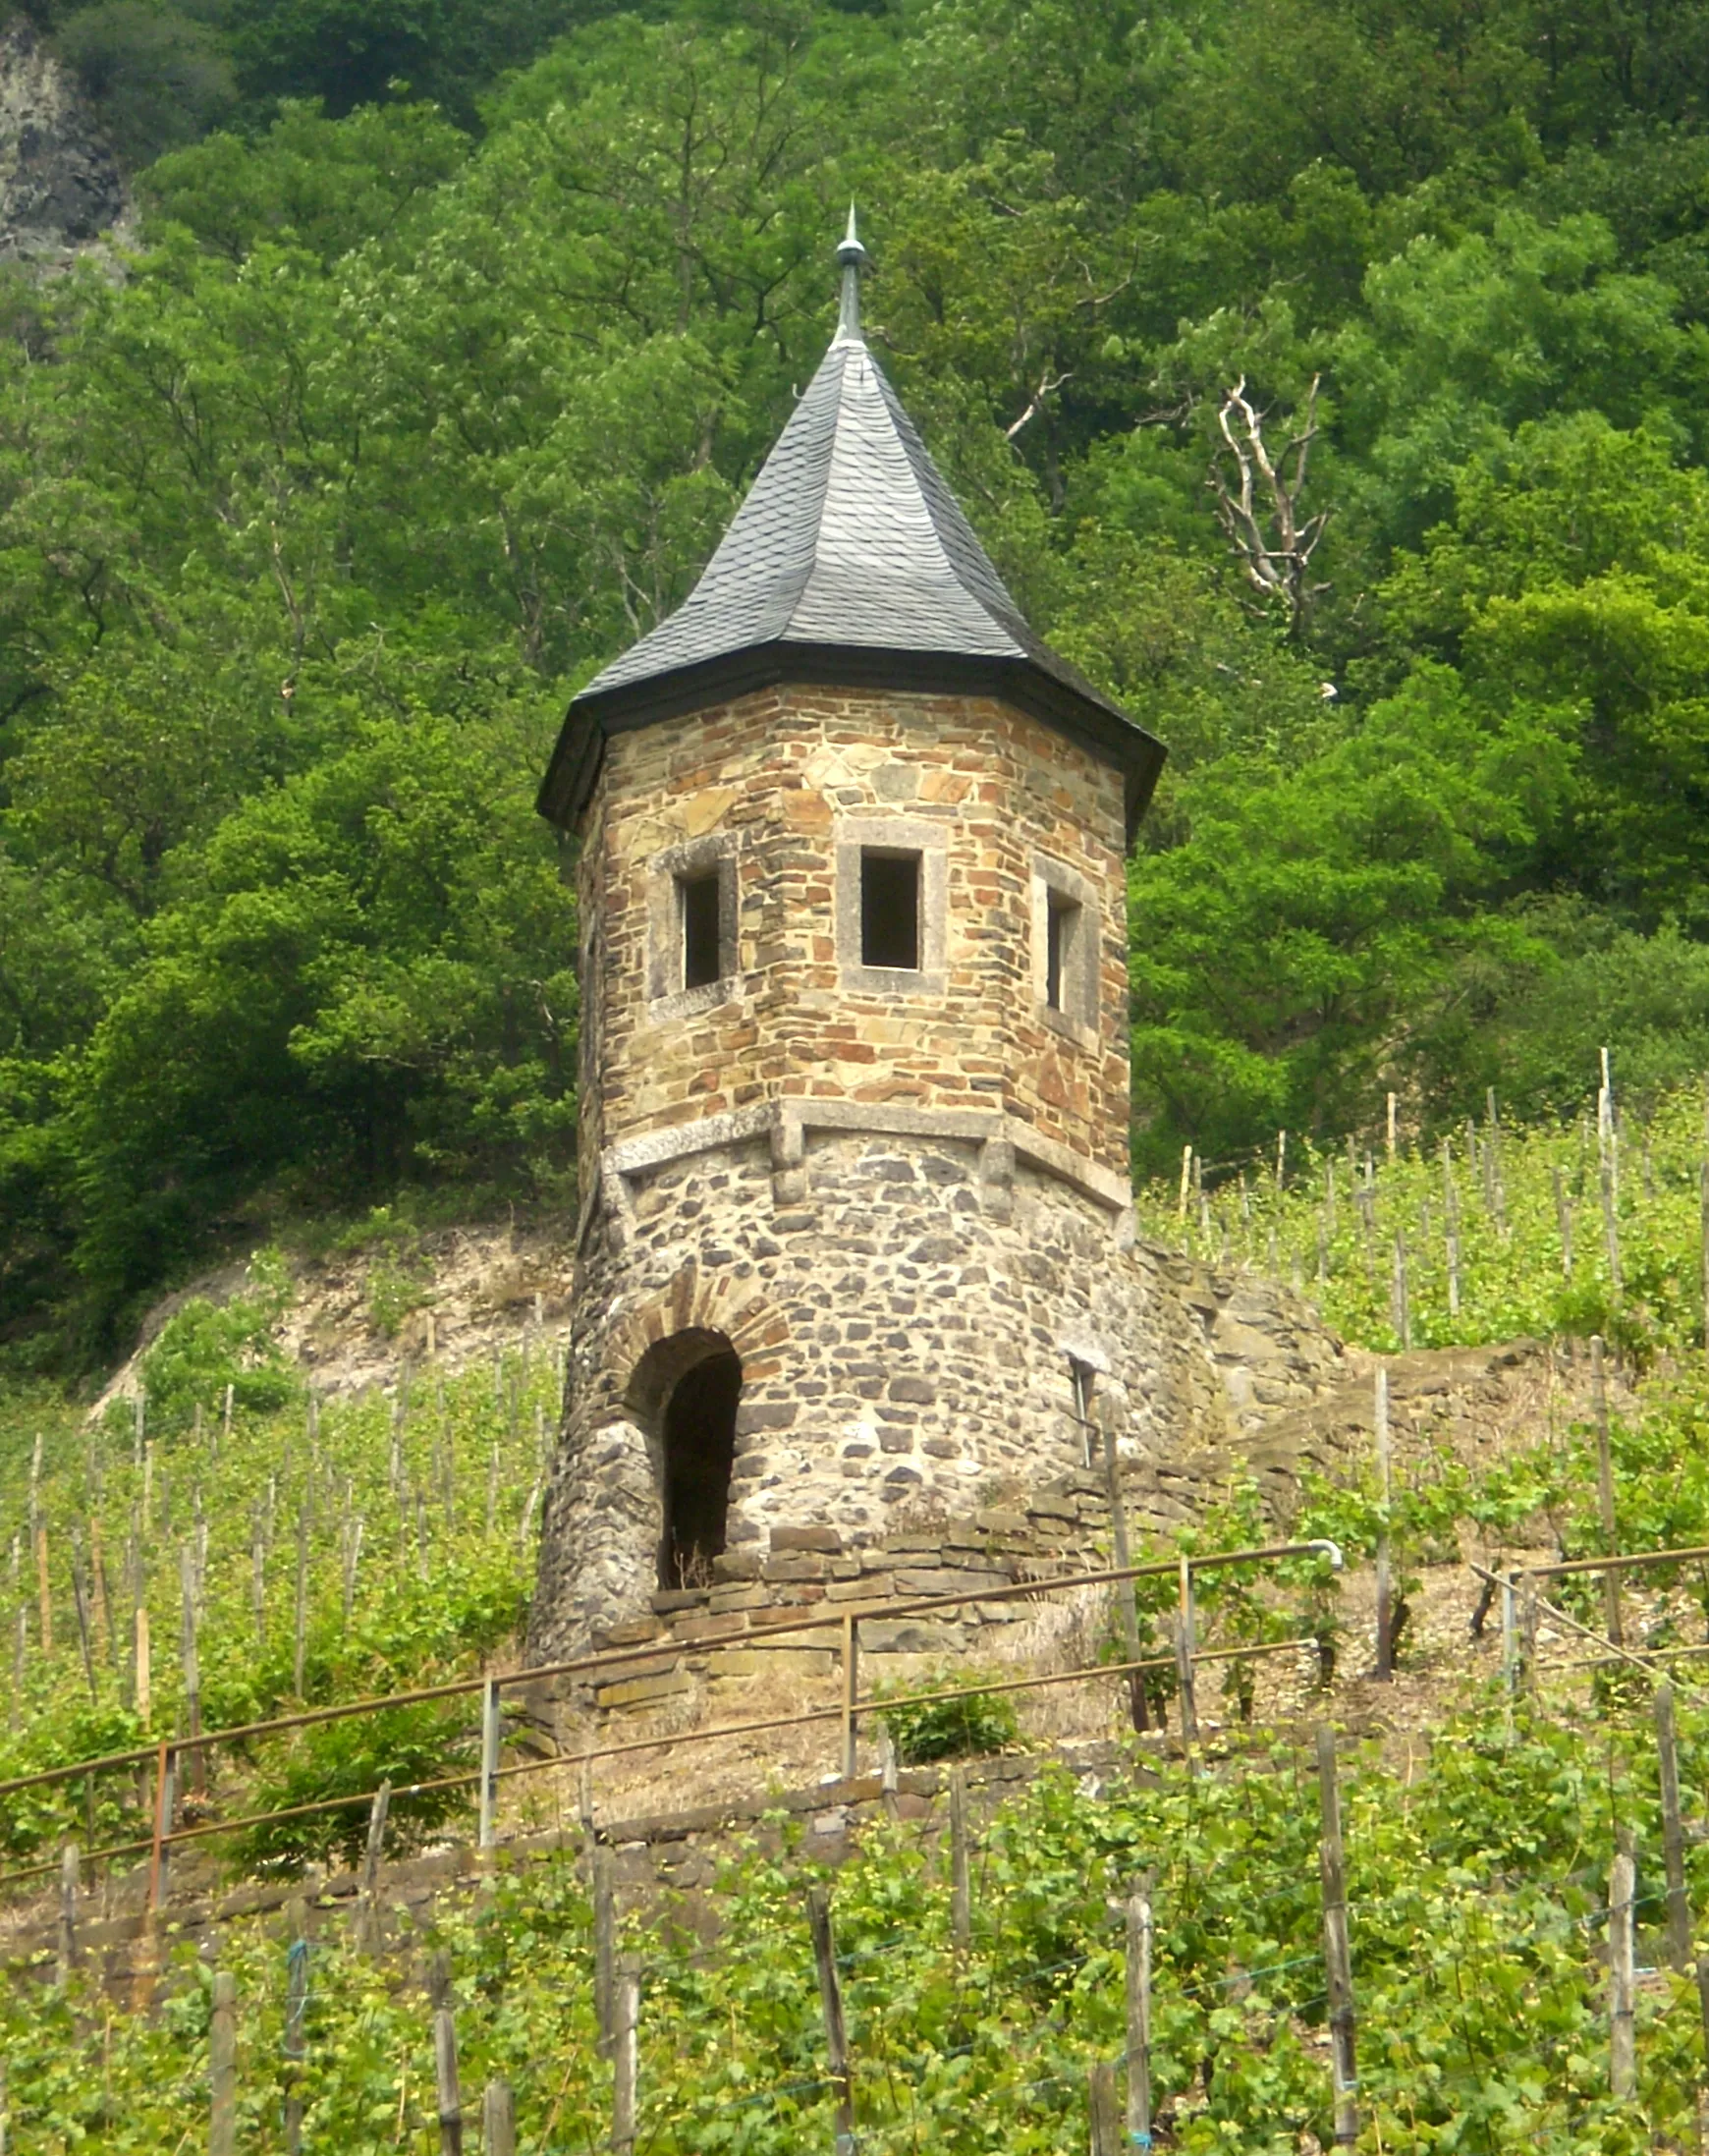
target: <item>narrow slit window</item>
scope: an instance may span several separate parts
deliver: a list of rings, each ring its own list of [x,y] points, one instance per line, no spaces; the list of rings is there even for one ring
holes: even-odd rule
[[[1091,1367],[1075,1357],[1071,1357],[1071,1371],[1074,1405],[1074,1417],[1079,1429],[1083,1464],[1088,1468],[1097,1465],[1100,1447],[1100,1434],[1093,1412],[1093,1395],[1095,1375]]]
[[[905,970],[920,969],[920,857],[919,854],[866,850],[861,854],[861,963],[866,967]]]
[[[714,872],[679,879],[683,949],[683,986],[688,990],[710,984],[721,977],[721,935],[720,877]]]
[[[1049,1008],[1060,1012],[1068,1010],[1067,992],[1072,970],[1075,964],[1083,908],[1064,894],[1053,889],[1047,894],[1046,1001]]]

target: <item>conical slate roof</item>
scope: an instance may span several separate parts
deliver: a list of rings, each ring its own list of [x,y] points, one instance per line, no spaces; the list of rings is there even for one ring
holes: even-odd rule
[[[839,332],[686,604],[603,670],[574,700],[540,793],[540,810],[557,822],[571,823],[591,793],[605,737],[788,679],[862,687],[997,694],[1065,730],[1125,768],[1130,829],[1154,787],[1164,748],[1033,636],[861,337],[854,279],[861,251],[852,229],[843,250],[847,286]]]

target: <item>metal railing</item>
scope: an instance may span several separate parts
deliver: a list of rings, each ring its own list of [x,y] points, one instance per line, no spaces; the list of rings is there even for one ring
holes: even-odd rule
[[[859,1690],[861,1622],[890,1624],[990,1603],[1030,1600],[1173,1575],[1180,1580],[1180,1611],[1173,1653],[908,1694],[910,1705],[1037,1689],[1168,1668],[1177,1673],[1185,1743],[1197,1742],[1192,1672],[1200,1664],[1239,1662],[1313,1646],[1313,1634],[1229,1648],[1198,1648],[1195,1638],[1194,1575],[1315,1555],[1341,1571],[1343,1554],[1333,1541],[1317,1538],[1066,1575],[948,1595],[868,1603],[859,1610],[749,1612],[746,1629],[692,1642],[657,1640],[628,1648],[391,1693],[182,1737],[0,1781],[0,1797],[146,1765],[154,1766],[153,1821],[148,1836],[83,1852],[85,1863],[146,1853],[150,1858],[149,1907],[159,1899],[165,1853],[180,1844],[373,1804],[378,1789],[185,1826],[171,1823],[173,1766],[183,1756],[343,1719],[481,1693],[483,1766],[395,1789],[394,1800],[480,1784],[482,1846],[489,1844],[492,1802],[498,1783],[557,1768],[589,1769],[599,1762],[669,1746],[680,1748],[736,1737],[832,1722],[840,1723],[842,1774],[854,1779],[861,1719],[896,1702]],[[829,1630],[839,1633],[841,1686],[839,1704],[588,1746],[500,1765],[497,1756],[501,1692],[557,1678],[594,1678],[684,1654],[780,1642]],[[59,1869],[59,1856],[0,1874],[0,1890]]]

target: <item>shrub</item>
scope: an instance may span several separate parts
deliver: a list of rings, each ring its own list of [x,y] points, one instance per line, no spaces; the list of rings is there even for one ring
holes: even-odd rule
[[[358,1799],[389,1779],[396,1793],[388,1816],[387,1849],[397,1851],[415,1847],[469,1803],[470,1787],[416,1791],[413,1786],[457,1773],[469,1765],[473,1752],[467,1704],[426,1702],[315,1726],[298,1735],[275,1762],[263,1768],[245,1800],[246,1810],[276,1811],[346,1796]],[[236,1852],[243,1867],[261,1872],[288,1870],[340,1853],[353,1858],[364,1845],[368,1808],[358,1801],[339,1809],[260,1823],[242,1832]]]
[[[58,46],[95,105],[121,158],[131,167],[146,164],[166,150],[194,139],[225,115],[236,101],[236,85],[230,65],[209,28],[186,13],[134,0],[109,0],[69,15],[58,33]]]
[[[302,1391],[302,1379],[281,1353],[272,1330],[290,1300],[289,1281],[281,1258],[271,1251],[258,1253],[250,1265],[248,1290],[221,1305],[200,1297],[191,1299],[168,1320],[141,1361],[151,1426],[172,1430],[188,1426],[197,1402],[210,1413],[222,1404],[226,1385],[232,1385],[236,1407],[254,1413],[273,1412],[289,1405]]]
[[[900,1764],[917,1765],[947,1758],[975,1756],[999,1751],[1019,1739],[1019,1728],[1012,1695],[975,1689],[951,1699],[935,1699],[920,1695],[939,1692],[959,1681],[956,1673],[943,1673],[918,1686],[901,1689],[882,1706],[879,1715],[895,1745]]]

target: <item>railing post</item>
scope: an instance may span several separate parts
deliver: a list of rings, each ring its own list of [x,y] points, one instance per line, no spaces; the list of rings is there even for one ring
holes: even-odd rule
[[[1184,1552],[1179,1559],[1179,1619],[1177,1632],[1177,1650],[1183,1743],[1189,1750],[1197,1745],[1198,1734],[1193,1677],[1194,1614],[1190,1559]]]
[[[1108,1402],[1100,1398],[1097,1405],[1116,1568],[1124,1572],[1130,1568],[1131,1559],[1121,1477],[1115,1418]],[[1140,1643],[1135,1599],[1135,1582],[1130,1577],[1117,1585],[1117,1604],[1129,1662],[1140,1660]],[[1130,1723],[1136,1733],[1147,1730],[1149,1721],[1144,1686],[1144,1673],[1135,1669],[1129,1675]]]
[[[165,1848],[169,1828],[168,1813],[170,1802],[170,1755],[167,1741],[161,1740],[158,1748],[147,1907],[151,1910],[159,1907],[164,1887]]]
[[[478,1850],[488,1856],[494,1846],[498,1773],[502,1731],[498,1679],[489,1675],[484,1681],[481,1695],[481,1765],[479,1791]]]
[[[68,1841],[62,1849],[56,1980],[61,1989],[65,1986],[79,1959],[77,1932],[80,1887],[80,1849],[76,1841]]]
[[[843,1752],[842,1771],[845,1779],[854,1780],[857,1769],[857,1717],[856,1708],[858,1674],[858,1619],[851,1612],[844,1616],[842,1658],[843,1696],[842,1703]]]

